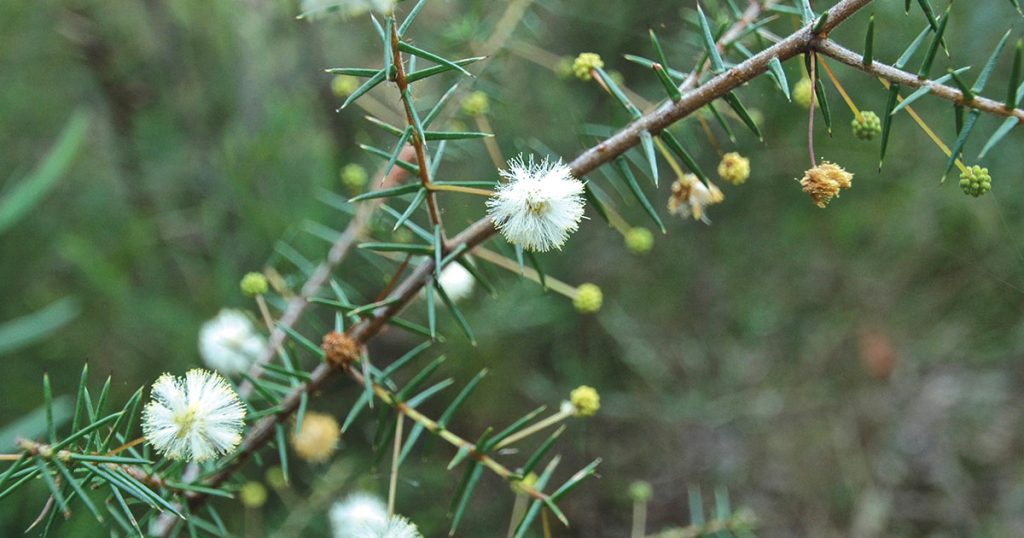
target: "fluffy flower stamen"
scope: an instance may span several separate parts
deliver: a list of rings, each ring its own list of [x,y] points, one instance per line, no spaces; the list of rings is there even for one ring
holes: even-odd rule
[[[530,251],[543,252],[562,247],[571,233],[576,231],[584,213],[584,183],[572,176],[570,168],[560,161],[552,163],[546,159],[537,165],[532,157],[525,163],[521,156],[508,162],[509,168],[500,172],[506,181],[487,202],[488,212],[496,228],[509,242]]]

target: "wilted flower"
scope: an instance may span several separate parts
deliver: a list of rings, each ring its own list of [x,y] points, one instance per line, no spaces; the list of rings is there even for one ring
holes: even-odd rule
[[[325,360],[330,364],[342,367],[347,367],[360,358],[360,350],[359,346],[353,339],[343,332],[331,331],[323,337],[321,349],[324,351]]]
[[[340,435],[340,428],[335,418],[327,414],[312,412],[307,412],[304,417],[300,429],[293,430],[291,439],[292,445],[298,455],[304,460],[315,463],[325,462],[336,451]]]
[[[812,199],[817,206],[822,208],[826,207],[831,200],[839,194],[840,189],[847,189],[851,187],[853,174],[846,171],[841,167],[832,163],[824,162],[806,171],[804,176],[800,181],[802,188]]]
[[[267,342],[263,335],[257,331],[255,326],[247,315],[240,310],[222,309],[216,317],[206,322],[201,328],[199,334],[199,349],[201,357],[206,365],[226,375],[231,375],[247,371],[256,359],[267,351]]]
[[[367,493],[360,492],[351,494],[342,501],[334,503],[330,509],[328,514],[334,538],[362,538],[368,535],[360,533],[365,527],[375,525],[385,525],[387,521],[387,507],[380,499]]]
[[[422,538],[422,534],[419,531],[416,525],[403,516],[395,515],[388,518],[383,522],[377,522],[365,524],[357,534],[358,538]]]
[[[694,174],[687,174],[673,183],[671,196],[668,203],[668,208],[672,214],[679,214],[683,216],[691,216],[695,219],[707,223],[711,223],[705,213],[704,208],[709,205],[720,203],[724,198],[722,192],[713,184],[704,185]]]
[[[441,287],[452,301],[458,301],[469,297],[472,293],[475,284],[475,280],[472,274],[458,262],[449,264],[442,269],[438,281]]]
[[[560,249],[572,232],[576,231],[584,212],[584,183],[573,177],[570,168],[560,161],[553,163],[546,159],[539,164],[535,163],[532,157],[525,163],[521,156],[508,162],[509,168],[500,172],[507,182],[497,188],[496,192],[487,202],[488,212],[495,226],[509,242],[531,251],[544,252],[556,248]]]
[[[245,416],[245,408],[234,390],[220,374],[201,369],[193,369],[187,372],[184,380],[168,374],[163,375],[152,385],[151,400],[144,409],[142,426],[145,438],[158,452],[171,459],[187,459],[201,462],[232,451],[239,444]]]

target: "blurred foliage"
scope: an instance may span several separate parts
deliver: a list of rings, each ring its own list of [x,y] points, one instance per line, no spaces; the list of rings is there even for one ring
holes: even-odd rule
[[[782,98],[765,76],[738,92],[764,119],[763,145],[733,121],[738,143],[715,131],[721,151],[738,151],[751,160],[751,178],[738,188],[723,184],[726,201],[710,209],[713,226],[673,218],[645,256],[636,256],[595,213],[563,252],[538,256],[546,272],[570,283],[597,282],[605,294],[597,316],[579,316],[569,301],[490,265],[484,271],[501,285],[493,299],[480,290],[464,307],[480,345],[469,347],[450,318],[442,323],[451,372],[463,382],[484,366],[492,372],[452,429],[469,436],[544,402],[553,408],[578,384],[598,387],[603,405],[597,417],[572,423],[562,445],[563,465],[575,469],[602,455],[601,479],[588,482],[562,506],[574,525],[559,536],[624,536],[630,524],[629,484],[642,478],[653,485],[649,529],[688,525],[687,486],[728,487],[735,505],[753,509],[763,536],[1004,536],[1024,534],[1024,367],[1024,255],[1019,132],[1012,133],[982,164],[973,161],[987,135],[967,144],[968,163],[990,167],[993,191],[978,200],[962,195],[955,181],[937,182],[946,159],[903,114],[897,118],[885,168],[877,172],[877,142],[858,141],[847,127],[852,119],[829,84],[837,128],[831,139],[819,125],[817,154],[855,173],[854,186],[825,210],[812,206],[795,181],[806,168],[806,111]],[[41,373],[50,371],[56,394],[70,394],[86,360],[97,379],[113,373],[112,400],[121,401],[165,371],[178,373],[198,363],[196,336],[200,324],[224,306],[252,308],[237,286],[242,275],[270,264],[297,288],[302,276],[280,253],[279,238],[313,261],[329,246],[304,231],[308,220],[341,227],[337,213],[319,201],[326,189],[347,196],[338,174],[344,165],[381,166],[355,144],[386,140],[354,107],[339,113],[326,68],[379,62],[372,27],[365,18],[297,20],[298,4],[273,0],[47,0],[0,3],[0,168],[9,171],[0,188],[3,197],[43,158],[76,109],[93,116],[83,148],[51,192],[0,236],[0,320],[10,320],[74,295],[79,316],[42,342],[0,355],[5,372],[0,424],[11,424],[39,407]],[[689,3],[538,0],[529,5],[505,45],[464,84],[489,96],[488,118],[504,157],[546,146],[569,159],[593,141],[579,134],[586,123],[623,125],[628,118],[596,85],[556,77],[557,60],[593,50],[636,92],[657,100],[664,92],[649,71],[621,59],[623,53],[650,54],[646,29],[654,27],[676,69],[688,68],[701,51]],[[286,488],[250,465],[250,479],[267,482],[271,496],[258,515],[224,499],[215,503],[241,534],[286,524],[307,536],[326,534],[325,506],[356,486],[384,492],[387,466],[370,453],[374,424],[366,419],[346,435],[334,463],[295,469]],[[506,2],[437,0],[420,15],[416,36],[423,46],[457,58],[476,53],[495,33]],[[430,536],[442,534],[454,477],[443,470],[448,448],[427,442],[404,465],[398,506]],[[958,65],[983,63],[1011,11],[957,2],[946,34]],[[893,2],[876,2],[875,58],[891,62],[925,22]],[[512,497],[494,477],[486,477],[461,529],[469,537],[504,531]],[[441,170],[442,179],[494,179],[495,168],[481,143],[456,144]],[[19,495],[0,503],[0,534],[20,534],[37,514],[46,488],[37,483],[35,495]],[[370,300],[382,284],[379,257],[359,253],[338,274]],[[836,72],[861,109],[883,111],[887,94],[874,79],[836,65]],[[720,154],[692,118],[675,129],[706,170],[714,170]],[[343,417],[361,389],[339,379],[311,407]],[[926,98],[914,105],[949,143],[954,139],[952,107]],[[446,221],[458,226],[483,212],[480,198],[445,197]],[[394,330],[374,345],[379,362],[400,355],[415,341]],[[841,27],[833,37],[854,48],[863,42],[866,14]],[[621,210],[632,225],[649,225],[642,208],[627,195]],[[89,518],[75,518],[58,533],[80,537],[94,529]],[[384,108],[395,109],[394,92],[384,86],[369,94]],[[328,327],[325,312],[300,328],[307,335]],[[993,74],[992,89],[1006,86],[1008,57]],[[990,133],[1000,120],[983,116],[977,132]],[[800,62],[788,63],[789,81],[799,81]],[[472,123],[453,106],[448,122]],[[441,401],[423,407],[435,417],[444,407]],[[587,179],[609,185],[605,169]],[[423,319],[422,304],[407,317]]]

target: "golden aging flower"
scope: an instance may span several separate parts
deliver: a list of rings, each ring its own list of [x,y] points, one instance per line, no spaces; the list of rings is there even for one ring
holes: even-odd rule
[[[693,174],[687,174],[673,183],[671,196],[668,203],[670,213],[684,216],[691,216],[695,219],[706,223],[710,223],[704,210],[706,206],[720,203],[724,198],[722,192],[712,183],[704,184]]]
[[[579,79],[584,81],[588,81],[592,78],[591,71],[595,68],[604,68],[604,63],[600,56],[595,53],[584,52],[578,55],[574,61],[572,67],[573,74]]]
[[[236,393],[223,376],[210,371],[199,369],[194,369],[187,372],[184,379],[167,374],[162,375],[152,386],[152,399],[144,408],[142,425],[145,438],[160,453],[170,459],[181,460],[186,459],[201,462],[231,452],[240,444],[245,414],[245,408]]]
[[[507,241],[529,251],[544,252],[554,249],[560,249],[571,233],[576,231],[584,213],[584,184],[573,176],[569,167],[560,161],[552,163],[546,159],[540,163],[535,163],[532,156],[525,163],[521,156],[508,162],[509,168],[499,173],[507,180],[487,201],[488,212],[494,225]]]
[[[749,178],[750,172],[750,163],[749,159],[736,152],[731,152],[724,154],[717,169],[719,175],[723,180],[735,185],[739,185],[745,182]]]
[[[331,415],[313,412],[308,412],[303,419],[301,428],[293,431],[291,439],[292,445],[295,451],[303,460],[314,463],[320,463],[326,461],[336,451],[340,437],[340,429],[338,423]]]
[[[600,409],[600,400],[598,392],[592,387],[586,385],[582,385],[570,392],[570,402],[574,409],[576,416],[583,417],[593,416]]]
[[[324,352],[326,361],[330,364],[344,368],[357,361],[360,355],[360,350],[358,344],[347,335],[341,332],[333,331],[328,333],[324,336],[321,348]]]
[[[824,162],[806,171],[804,176],[800,181],[803,191],[809,195],[817,206],[822,208],[826,207],[831,200],[838,195],[841,189],[851,188],[853,175],[837,165],[829,162]]]

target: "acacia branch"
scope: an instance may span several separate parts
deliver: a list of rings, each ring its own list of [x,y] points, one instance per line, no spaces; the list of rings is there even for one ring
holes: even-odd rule
[[[714,77],[686,94],[677,102],[668,102],[639,118],[608,139],[582,153],[568,164],[575,177],[582,177],[639,144],[641,133],[645,131],[655,134],[765,72],[774,58],[784,61],[810,50],[821,37],[807,25],[776,44]],[[273,437],[275,426],[288,420],[297,409],[303,396],[317,391],[343,369],[323,362],[313,370],[308,381],[292,390],[280,403],[280,411],[262,419],[253,426],[230,462],[203,482],[204,487],[217,487],[248,461],[253,454]],[[347,335],[360,345],[364,345],[377,335],[390,321],[415,299],[434,271],[434,260],[428,257],[388,295],[391,303],[377,309],[367,318],[349,328]],[[467,252],[492,237],[496,231],[489,217],[485,216],[472,224],[446,243],[450,252],[464,246]],[[842,0],[831,9],[822,31],[823,36],[872,0]],[[207,495],[200,492],[188,492],[188,502],[192,512],[207,499]],[[166,526],[161,534],[168,535],[174,526]]]
[[[869,74],[888,80],[889,82],[912,88],[928,87],[931,94],[959,105],[995,115],[1007,117],[1015,117],[1024,122],[1024,109],[1018,108],[1007,108],[1003,102],[993,100],[988,98],[977,96],[971,99],[966,99],[962,91],[910,73],[889,65],[873,60],[871,65],[865,65],[863,56],[827,39],[812,42],[815,50],[840,62]]]

